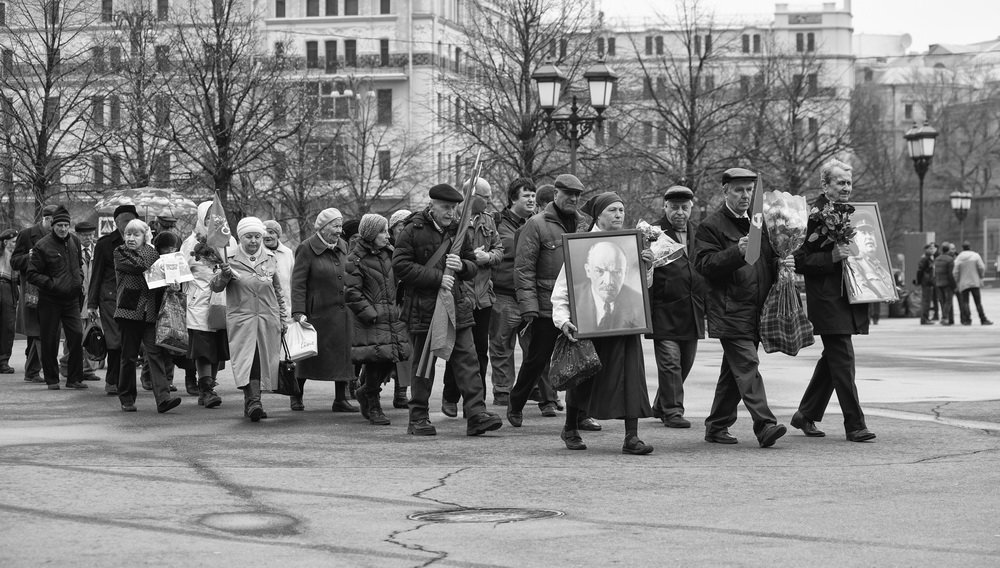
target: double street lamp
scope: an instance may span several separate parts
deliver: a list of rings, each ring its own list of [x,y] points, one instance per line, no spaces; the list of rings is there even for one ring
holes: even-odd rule
[[[603,113],[610,105],[613,88],[618,76],[603,62],[591,66],[583,75],[589,85],[590,105],[597,113],[593,116],[583,116],[575,94],[572,98],[569,116],[552,116],[559,104],[562,89],[567,80],[565,76],[553,63],[547,63],[538,69],[532,76],[538,90],[539,104],[546,114],[546,123],[547,131],[556,130],[564,140],[569,141],[571,150],[570,163],[571,173],[576,174],[577,150],[580,141],[604,120]]]
[[[935,140],[938,135],[938,131],[926,123],[920,128],[916,124],[903,135],[907,145],[907,149],[910,157],[913,161],[915,169],[919,179],[919,231],[924,232],[924,177],[931,164],[935,149]]]
[[[951,193],[950,197],[951,205],[953,211],[960,224],[960,237],[959,242],[964,242],[964,221],[971,207],[972,196],[972,192],[963,192],[957,191]]]

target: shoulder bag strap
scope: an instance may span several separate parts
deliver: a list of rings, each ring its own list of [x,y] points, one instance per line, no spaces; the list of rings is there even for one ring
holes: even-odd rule
[[[439,247],[425,264],[425,267],[432,268],[439,262],[451,245],[451,238],[449,237],[444,239]]]

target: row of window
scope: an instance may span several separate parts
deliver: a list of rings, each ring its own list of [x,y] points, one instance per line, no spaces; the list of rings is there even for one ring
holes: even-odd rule
[[[742,34],[741,39],[741,52],[746,54],[762,52],[762,36],[758,34]],[[597,57],[616,57],[616,42],[614,37],[597,37],[596,42]],[[815,33],[796,33],[796,52],[812,52],[816,50]],[[645,55],[665,55],[665,50],[663,36],[645,36]],[[693,39],[695,55],[701,55],[703,48],[706,55],[712,50],[712,35],[695,35]],[[559,58],[565,58],[567,49],[567,40],[563,39],[557,43],[554,39],[549,46],[549,57],[555,59],[558,51]]]
[[[340,6],[343,6],[343,15],[348,16],[355,16],[359,15],[359,0],[305,0],[305,17],[334,16],[341,15]],[[290,0],[275,0],[275,18],[282,18],[287,17],[287,6]],[[391,14],[391,0],[378,0],[379,6],[379,14]],[[321,15],[321,4],[323,9]]]
[[[346,180],[350,179],[353,173],[348,163],[348,146],[337,139],[323,139],[307,144],[306,149],[307,161],[315,167],[316,179],[326,181]],[[271,155],[272,161],[271,175],[274,181],[279,184],[287,180],[289,169],[288,159],[285,153],[275,152]],[[385,181],[390,180],[394,177],[392,164],[391,151],[386,149],[381,149],[376,152],[379,179]]]
[[[115,9],[114,0],[101,0],[101,22],[112,22],[114,17]],[[156,19],[160,21],[165,21],[169,19],[170,0],[156,0]]]

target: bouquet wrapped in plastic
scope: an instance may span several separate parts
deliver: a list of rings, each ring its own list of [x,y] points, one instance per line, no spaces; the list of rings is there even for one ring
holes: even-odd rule
[[[669,264],[682,257],[685,252],[685,246],[675,241],[668,236],[658,227],[649,224],[645,221],[640,220],[636,226],[644,240],[644,245],[647,245],[654,255],[653,262],[647,271],[646,279],[647,287],[652,286],[654,269]]]
[[[795,284],[795,277],[793,269],[780,265],[778,279],[772,288],[762,308],[760,334],[765,353],[780,352],[794,356],[801,349],[814,343],[813,328],[804,311]],[[809,211],[805,198],[784,192],[773,191],[764,193],[763,214],[770,242],[778,258],[782,260],[805,243]]]

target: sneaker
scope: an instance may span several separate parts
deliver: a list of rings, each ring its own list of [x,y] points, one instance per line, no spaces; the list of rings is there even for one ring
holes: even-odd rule
[[[428,419],[422,419],[416,422],[411,422],[408,424],[407,433],[411,435],[420,436],[436,436],[436,429]]]
[[[467,436],[478,436],[490,431],[497,430],[502,427],[502,420],[500,416],[492,412],[484,411],[468,419],[467,426]]]

